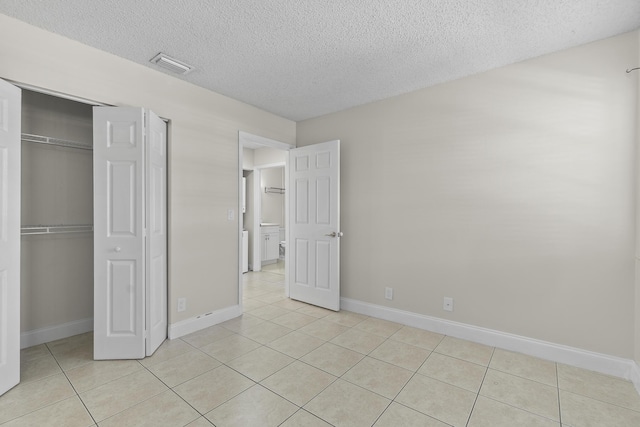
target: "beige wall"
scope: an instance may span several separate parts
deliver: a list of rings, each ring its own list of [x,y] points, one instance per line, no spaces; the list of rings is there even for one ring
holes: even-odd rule
[[[283,150],[267,147],[254,150],[254,166],[259,167],[267,165],[284,164],[286,161],[287,152]]]
[[[349,110],[297,123],[298,146],[334,139],[342,140],[341,192],[342,226],[345,236],[341,241],[342,296],[349,298],[627,358],[633,358],[635,197],[634,192],[637,79],[624,73],[627,66],[638,63],[638,36],[635,32]],[[444,296],[455,298],[453,314],[442,310]],[[384,287],[394,287],[394,301],[384,300]]]
[[[277,223],[281,227],[285,227],[284,218],[284,194],[273,192],[266,193],[265,188],[270,187],[281,188],[285,188],[284,179],[284,167],[269,168],[261,169],[261,186],[260,190],[261,198],[261,222],[268,223]]]
[[[252,170],[254,167],[254,151],[256,150],[245,148],[243,148],[243,169],[246,170]]]
[[[0,77],[112,105],[143,106],[170,120],[169,131],[169,322],[173,323],[238,303],[238,234],[237,211],[234,221],[227,221],[227,210],[238,207],[238,130],[289,143],[295,144],[295,123],[248,105],[186,83],[164,74],[44,31],[0,14]],[[177,297],[187,297],[187,311],[179,313],[175,312]]]

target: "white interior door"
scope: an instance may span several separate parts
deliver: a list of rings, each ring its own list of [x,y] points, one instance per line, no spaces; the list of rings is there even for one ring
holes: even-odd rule
[[[166,199],[167,191],[166,187],[167,143],[167,126],[165,122],[152,112],[148,111],[146,116],[147,120],[148,146],[146,151],[147,177],[146,193],[147,215],[146,219],[148,232],[146,244],[146,251],[148,258],[146,275],[147,279],[146,286],[146,322],[148,333],[146,344],[146,355],[151,356],[167,337],[167,208]]]
[[[20,234],[21,148],[20,144],[21,110],[21,91],[16,87],[0,79],[0,396],[20,382]]]
[[[290,211],[289,222],[290,232],[288,241],[290,294],[290,298],[338,311],[340,306],[340,238],[342,234],[340,230],[340,141],[337,140],[289,150],[289,207]]]
[[[143,358],[145,354],[145,253],[144,221],[145,217],[144,176],[144,111],[140,108],[108,107],[93,107],[94,131],[94,359],[122,359]]]

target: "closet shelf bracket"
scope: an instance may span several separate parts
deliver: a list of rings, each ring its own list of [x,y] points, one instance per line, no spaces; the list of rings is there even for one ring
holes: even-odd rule
[[[68,148],[72,148],[88,150],[93,150],[92,145],[87,143],[66,140],[44,136],[21,133],[21,140],[24,142],[28,142],[65,147]]]
[[[21,226],[21,235],[35,235],[50,234],[73,233],[78,233],[93,232],[93,225],[89,224],[84,224],[80,225],[37,225]]]

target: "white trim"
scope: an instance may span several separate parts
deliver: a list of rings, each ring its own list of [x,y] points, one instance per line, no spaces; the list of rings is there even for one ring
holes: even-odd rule
[[[262,164],[257,166],[254,165],[253,170],[259,170],[275,168],[281,168],[286,166],[286,161],[282,161],[284,162],[278,162],[266,164]]]
[[[20,345],[22,349],[45,343],[92,331],[93,330],[94,322],[93,318],[86,318],[58,325],[28,331],[21,333]]]
[[[238,296],[238,303],[241,304],[244,298],[243,293],[243,265],[244,241],[243,237],[244,223],[244,212],[242,211],[243,195],[243,144],[240,130],[238,140],[238,169],[239,173],[238,176],[238,202],[237,206],[238,230],[239,237],[238,238],[238,270],[237,275],[238,290],[237,288]]]
[[[630,380],[634,383],[636,388],[640,393],[640,369],[635,361],[535,339],[471,325],[373,304],[347,298],[341,298],[341,308],[349,311],[399,323],[418,328],[507,350],[518,352],[548,360],[594,371]]]
[[[253,168],[253,189],[252,193],[253,201],[252,206],[254,210],[253,213],[253,222],[252,226],[253,232],[252,247],[250,248],[252,252],[253,268],[251,269],[255,272],[260,272],[262,268],[261,251],[261,236],[260,219],[262,215],[261,193],[260,188],[262,170]],[[242,289],[242,282],[240,285]]]
[[[5,79],[6,80],[19,87],[30,91],[52,96],[94,106],[110,106],[107,104],[93,100],[72,95],[66,93],[60,92],[29,84]]]
[[[215,325],[242,315],[243,311],[242,305],[236,305],[188,319],[169,325],[168,335],[169,339],[175,339],[206,328]]]
[[[639,394],[640,392],[640,364],[639,366],[637,362],[634,362],[634,365],[631,372],[631,376],[630,380],[634,385]]]
[[[239,131],[238,135],[240,143],[245,146],[250,147],[248,146],[258,145],[287,151],[295,147],[290,144],[271,139],[257,135],[251,134],[243,131]]]

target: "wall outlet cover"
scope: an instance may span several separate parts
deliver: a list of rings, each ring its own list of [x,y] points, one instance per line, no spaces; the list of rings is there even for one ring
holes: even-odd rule
[[[453,298],[449,297],[444,297],[443,308],[446,311],[453,311],[453,307],[454,301],[453,303]]]
[[[393,288],[387,287],[385,289],[385,299],[392,300],[393,298]]]

